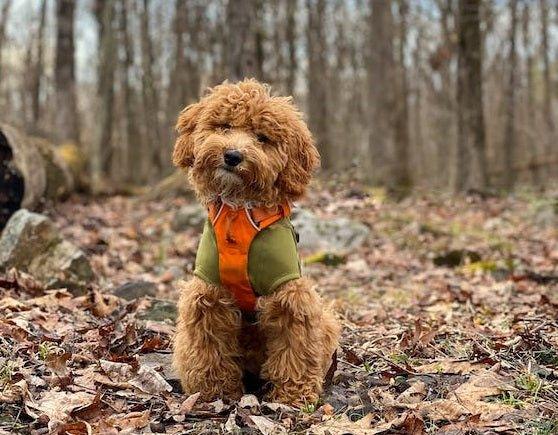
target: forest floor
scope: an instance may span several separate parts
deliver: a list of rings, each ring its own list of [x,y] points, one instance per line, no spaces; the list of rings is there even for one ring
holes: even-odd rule
[[[0,433],[151,433],[307,433],[334,434],[511,433],[556,434],[558,430],[558,198],[555,194],[520,194],[510,197],[416,195],[401,202],[390,201],[379,192],[367,192],[359,188],[329,189],[316,187],[308,199],[299,204],[324,217],[343,216],[364,222],[372,232],[362,247],[342,254],[334,266],[316,262],[305,267],[305,273],[315,280],[325,298],[332,301],[344,327],[335,376],[321,402],[298,409],[259,401],[248,395],[239,403],[201,403],[196,395],[185,398],[168,366],[174,323],[165,319],[165,304],[160,317],[146,316],[161,299],[176,300],[175,281],[192,269],[199,234],[194,230],[173,232],[170,223],[176,210],[188,199],[149,201],[136,198],[112,197],[94,200],[76,197],[47,211],[65,236],[86,252],[99,278],[84,296],[75,296],[63,289],[46,291],[27,274],[12,271],[0,276]],[[155,283],[153,296],[126,301],[112,295],[113,288],[137,279]]]

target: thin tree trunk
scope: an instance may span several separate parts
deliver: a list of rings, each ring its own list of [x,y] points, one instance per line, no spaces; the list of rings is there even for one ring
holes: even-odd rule
[[[322,159],[322,167],[327,170],[332,169],[334,165],[334,156],[331,149],[331,138],[329,112],[328,78],[327,47],[325,29],[326,0],[307,0],[308,25],[307,30],[308,64],[308,111],[310,128],[315,135]]]
[[[370,109],[369,153],[371,161],[371,169],[370,180],[375,183],[388,183],[388,174],[389,156],[393,146],[393,126],[394,98],[393,81],[395,70],[395,62],[393,50],[393,19],[390,0],[370,0],[371,18],[370,16],[368,48],[370,52],[367,62],[368,85]]]
[[[531,40],[530,24],[531,20],[530,9],[530,4],[526,1],[523,5],[522,22],[522,34],[523,50],[525,54],[526,96],[526,104],[527,122],[528,128],[524,128],[525,136],[525,143],[529,150],[528,155],[531,170],[530,171],[532,182],[536,185],[540,185],[540,174],[538,162],[539,158],[538,145],[534,138],[533,131],[535,127],[536,117],[535,119],[534,90],[533,63],[533,56]]]
[[[288,62],[286,86],[287,92],[291,95],[295,95],[296,77],[298,65],[297,55],[296,51],[297,47],[297,38],[296,15],[298,7],[298,0],[287,0],[286,11],[286,37],[288,52]]]
[[[547,0],[540,0],[541,32],[541,46],[543,62],[543,108],[547,131],[546,134],[545,158],[551,157],[553,153],[554,135],[554,131],[555,127],[554,122],[552,102],[553,90],[552,83],[550,59],[549,32],[549,27],[548,20],[549,10]]]
[[[510,31],[508,63],[509,71],[507,95],[506,96],[506,122],[503,151],[504,155],[504,184],[507,189],[512,189],[515,182],[514,164],[517,145],[516,130],[516,91],[517,81],[516,77],[517,61],[516,41],[517,25],[517,0],[510,0]]]
[[[256,0],[228,0],[226,11],[226,20],[228,31],[228,37],[226,41],[226,57],[228,79],[232,81],[237,81],[249,77],[257,76],[258,62],[255,44],[255,24]]]
[[[6,30],[7,22],[9,18],[10,11],[12,3],[12,0],[4,0],[1,11],[0,20],[0,83],[4,82],[3,81],[2,70],[3,64],[2,57],[3,47],[5,43],[6,35]]]
[[[56,92],[56,120],[55,124],[56,130],[55,135],[60,143],[69,142],[77,144],[79,141],[79,124],[77,106],[75,70],[74,25],[75,1],[71,0],[57,0],[57,30],[55,63],[54,76]]]
[[[488,185],[485,143],[485,129],[483,111],[482,73],[482,44],[480,24],[480,8],[481,0],[459,0],[458,23],[458,78],[457,89],[458,111],[458,132],[454,179],[454,190],[463,191],[470,189],[485,189]]]
[[[116,59],[116,42],[114,29],[115,5],[114,0],[97,0],[97,16],[99,31],[99,54],[97,96],[99,105],[97,114],[98,120],[91,158],[92,190],[98,193],[103,187],[103,179],[108,174],[113,155],[112,140],[114,112],[114,82]]]
[[[36,58],[33,66],[33,70],[31,82],[32,105],[32,120],[35,126],[39,122],[41,113],[40,112],[40,96],[41,92],[42,76],[44,68],[44,37],[46,20],[47,0],[43,0],[41,5],[40,14],[40,22],[37,35],[37,41]]]
[[[140,136],[137,123],[137,103],[134,91],[130,84],[130,77],[133,67],[134,54],[129,32],[128,27],[128,22],[129,0],[120,0],[120,17],[119,24],[120,38],[123,54],[123,59],[121,63],[121,83],[123,95],[123,102],[125,114],[124,118],[126,134],[126,147],[127,179],[136,184],[141,184],[144,180],[144,174],[142,170],[142,149],[143,143]]]
[[[150,31],[149,14],[150,0],[143,0],[143,8],[141,16],[141,34],[142,66],[142,94],[144,110],[146,133],[148,140],[148,149],[151,157],[147,163],[153,170],[155,177],[160,177],[163,167],[162,157],[159,151],[162,145],[160,125],[158,117],[159,113],[159,100],[155,82],[155,75],[153,69],[155,59]]]
[[[397,105],[395,115],[395,130],[394,139],[395,157],[393,171],[394,184],[397,189],[406,192],[410,188],[411,182],[409,155],[409,145],[410,141],[409,134],[408,80],[407,75],[407,69],[405,63],[405,53],[407,42],[407,30],[408,10],[409,6],[407,0],[398,0],[400,24],[399,22],[398,66],[398,92]]]

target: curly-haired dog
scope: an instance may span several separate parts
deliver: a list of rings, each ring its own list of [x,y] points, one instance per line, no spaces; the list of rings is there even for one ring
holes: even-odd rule
[[[243,375],[248,371],[271,384],[268,400],[297,404],[317,401],[338,342],[339,324],[307,280],[301,277],[294,230],[289,220],[290,203],[303,195],[312,173],[319,163],[319,157],[310,132],[290,98],[271,96],[269,88],[252,79],[234,84],[224,83],[213,88],[200,101],[185,108],[180,114],[177,125],[178,136],[172,157],[175,165],[189,169],[189,179],[201,203],[208,208],[209,214],[198,250],[194,277],[183,286],[179,303],[179,317],[174,347],[174,364],[186,393],[201,392],[204,399],[219,397],[238,398],[243,392]]]

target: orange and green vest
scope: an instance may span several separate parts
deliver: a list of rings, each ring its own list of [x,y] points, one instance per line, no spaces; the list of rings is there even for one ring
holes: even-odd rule
[[[272,294],[281,284],[301,277],[300,264],[296,246],[296,235],[289,219],[290,209],[288,203],[274,208],[234,208],[222,203],[217,203],[210,206],[208,216],[197,252],[194,274],[205,281],[217,285],[222,285],[231,292],[239,308],[245,311],[254,311],[258,296]]]

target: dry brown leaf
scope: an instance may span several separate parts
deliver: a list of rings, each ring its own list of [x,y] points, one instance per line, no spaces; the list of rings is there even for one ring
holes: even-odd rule
[[[413,370],[418,373],[427,374],[437,374],[441,373],[448,374],[468,374],[486,369],[487,365],[482,363],[473,363],[466,361],[448,359],[413,367]]]
[[[425,383],[419,380],[420,381],[413,382],[411,386],[399,395],[396,400],[401,403],[411,404],[420,402],[426,397],[427,391],[427,387]]]
[[[179,412],[182,414],[188,414],[191,412],[199,398],[201,393],[199,392],[198,392],[191,395],[183,401],[181,405],[180,404]]]
[[[254,415],[249,417],[263,435],[275,435],[286,434],[287,432],[286,428],[264,416],[258,416]]]
[[[141,412],[133,412],[125,414],[121,414],[113,415],[107,418],[106,421],[108,425],[115,427],[121,430],[137,429],[141,429],[147,426],[150,422],[150,414],[149,410]]]

